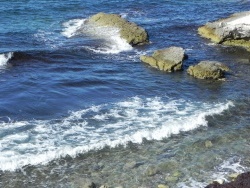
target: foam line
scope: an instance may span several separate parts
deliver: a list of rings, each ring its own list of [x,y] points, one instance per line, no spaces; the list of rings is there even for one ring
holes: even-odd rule
[[[135,97],[124,101],[112,104],[105,104],[91,107],[77,111],[72,112],[65,118],[54,120],[39,120],[11,122],[0,122],[0,135],[2,135],[0,142],[0,169],[12,171],[27,165],[45,164],[52,160],[69,155],[73,157],[80,153],[85,153],[91,150],[99,150],[106,146],[115,147],[119,145],[125,145],[129,142],[141,144],[144,138],[151,140],[160,140],[168,137],[174,134],[178,134],[183,131],[189,131],[201,126],[207,126],[206,116],[219,114],[233,105],[232,102],[221,103],[217,104],[196,103],[183,100],[172,100],[164,101],[160,98],[153,98],[143,99]],[[22,133],[17,131],[22,129]]]

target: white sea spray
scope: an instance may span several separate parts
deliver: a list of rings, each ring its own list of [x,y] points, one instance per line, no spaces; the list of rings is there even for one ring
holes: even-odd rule
[[[0,67],[5,66],[7,65],[9,61],[13,56],[13,52],[10,52],[6,53],[0,54]]]
[[[62,32],[62,35],[68,38],[76,37],[79,36],[83,36],[98,40],[99,40],[98,44],[93,46],[84,46],[84,48],[95,53],[110,54],[117,54],[124,51],[129,51],[133,49],[132,46],[127,43],[124,39],[120,37],[119,30],[119,29],[111,27],[97,26],[94,25],[89,23],[86,19],[74,19],[67,22],[66,21],[63,25],[64,28]]]
[[[144,138],[151,140],[160,140],[184,131],[189,131],[201,126],[207,126],[206,116],[219,114],[233,105],[229,100],[229,102],[214,104],[198,103],[181,100],[174,100],[164,101],[159,97],[143,99],[138,97],[134,97],[125,101],[111,104],[105,104],[97,106],[92,106],[88,108],[72,112],[65,118],[53,120],[39,120],[8,122],[2,122],[0,128],[0,132],[9,134],[4,135],[0,143],[0,169],[12,171],[28,164],[34,165],[41,164],[45,164],[52,160],[69,155],[73,157],[80,153],[85,153],[91,150],[98,150],[104,148],[105,146],[114,147],[121,145],[125,146],[130,142],[141,144]],[[23,130],[22,133],[15,130]]]

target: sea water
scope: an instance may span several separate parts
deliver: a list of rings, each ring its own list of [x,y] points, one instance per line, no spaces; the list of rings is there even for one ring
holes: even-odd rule
[[[200,37],[197,33],[197,28],[207,22],[228,16],[232,13],[249,10],[250,6],[249,1],[236,0],[226,1],[171,0],[151,1],[108,1],[104,0],[90,1],[75,0],[71,1],[40,1],[36,0],[8,1],[2,0],[0,8],[1,23],[0,32],[0,157],[0,187],[80,187],[87,178],[99,185],[131,187],[155,187],[159,184],[165,184],[174,187],[203,187],[213,180],[218,178],[228,181],[228,174],[248,171],[250,167],[250,147],[249,143],[250,113],[249,83],[250,77],[249,53],[243,49],[218,45]],[[150,44],[133,48],[120,37],[118,29],[92,26],[86,21],[90,16],[99,12],[115,13],[130,21],[134,22],[146,29],[150,37]],[[189,58],[184,63],[184,72],[166,73],[154,69],[139,61],[140,55],[151,54],[154,50],[172,46],[179,46],[184,48]],[[231,72],[226,75],[226,81],[198,80],[186,74],[187,67],[202,60],[215,60],[223,62],[230,67]]]

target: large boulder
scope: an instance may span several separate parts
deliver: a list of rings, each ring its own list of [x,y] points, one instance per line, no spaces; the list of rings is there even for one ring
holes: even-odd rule
[[[214,22],[209,22],[207,23],[203,26],[198,29],[199,34],[204,37],[212,40],[213,42],[226,45],[236,46],[240,46],[245,48],[250,51],[250,11],[246,11],[248,12],[243,12],[234,14],[227,18],[218,20]]]
[[[146,30],[139,26],[134,23],[128,21],[123,18],[119,15],[115,14],[110,14],[102,13],[102,12],[92,16],[88,19],[89,23],[92,23],[97,25],[98,26],[106,26],[116,28],[118,27],[121,38],[125,39],[127,42],[128,43],[133,46],[136,45],[148,43],[149,39],[148,40],[148,35],[146,31]]]
[[[203,79],[219,79],[224,78],[224,76],[225,72],[229,71],[229,68],[225,65],[219,62],[215,61],[202,61],[196,65],[192,66],[189,67],[187,71],[188,73],[196,78]]]
[[[183,61],[187,56],[185,55],[185,51],[183,48],[179,47],[170,47],[165,49],[157,50],[155,51],[152,56],[148,56],[144,55],[140,56],[140,60],[152,66],[153,67],[163,71],[171,72],[176,71],[182,70],[183,62]]]

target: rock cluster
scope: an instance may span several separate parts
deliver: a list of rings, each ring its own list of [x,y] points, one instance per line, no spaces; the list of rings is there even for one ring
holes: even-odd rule
[[[204,37],[212,40],[213,42],[226,45],[239,46],[244,47],[248,50],[250,50],[250,11],[246,11],[248,12],[243,12],[231,15],[231,16],[225,19],[221,19],[217,21],[213,22],[209,22],[203,26],[198,29],[199,34]]]
[[[238,43],[242,39],[249,43],[250,34],[249,25],[240,24],[240,27],[235,27],[235,24],[241,23],[242,19],[246,19],[246,16],[250,15],[250,11],[245,13],[236,14],[226,19],[211,23],[207,23],[207,24],[199,29],[199,33],[203,36],[209,38],[214,41],[220,43],[225,43],[232,42],[232,40],[237,40]],[[149,39],[148,35],[145,29],[133,23],[126,20],[119,15],[115,14],[107,14],[101,12],[90,17],[88,20],[89,23],[99,26],[104,27],[118,28],[121,38],[125,39],[127,43],[133,46],[135,45],[144,44],[148,43]],[[143,55],[140,58],[141,61],[146,63],[153,67],[158,69],[162,71],[171,72],[179,71],[183,69],[183,62],[187,56],[184,49],[180,47],[176,47],[172,47],[156,50],[151,56]],[[202,61],[196,65],[188,67],[187,73],[197,78],[202,79],[215,79],[217,80],[225,77],[224,76],[225,72],[229,71],[229,68],[219,62],[213,61]],[[234,28],[235,29],[231,30],[233,25],[234,23]]]
[[[134,23],[128,21],[124,19],[119,15],[115,14],[109,14],[103,13],[101,12],[90,17],[88,21],[99,26],[105,26],[117,28],[119,29],[119,31],[121,38],[125,39],[130,45],[135,46],[133,45],[138,45],[148,43],[149,39],[148,40],[148,35],[146,31],[146,30],[139,26]]]
[[[182,70],[183,64],[183,60],[184,60],[186,56],[184,52],[186,51],[183,48],[179,47],[169,47],[171,48],[167,48],[155,51],[152,56],[148,56],[144,55],[140,57],[140,60],[146,63],[147,63],[153,67],[163,71],[170,72],[172,72]]]

